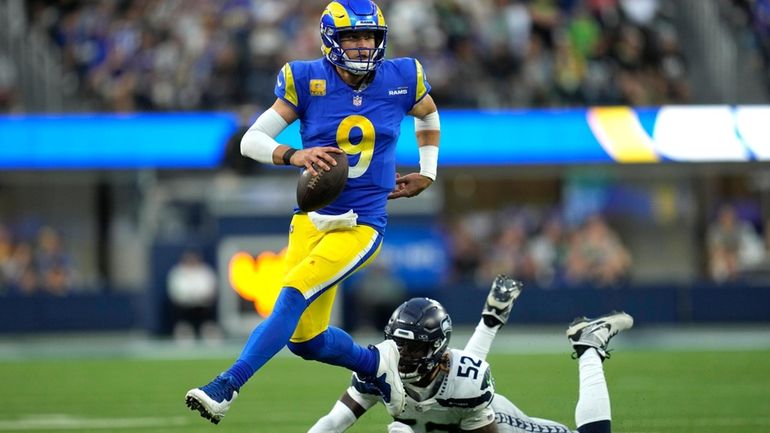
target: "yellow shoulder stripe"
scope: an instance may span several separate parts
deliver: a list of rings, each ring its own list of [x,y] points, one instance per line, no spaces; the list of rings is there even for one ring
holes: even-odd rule
[[[298,97],[295,86],[294,78],[292,72],[290,65],[287,63],[282,70],[286,86],[284,95],[286,100],[293,104],[295,107],[299,107]]]
[[[425,84],[424,74],[422,66],[420,62],[415,59],[417,80],[415,101],[419,100],[424,96],[427,91]]]

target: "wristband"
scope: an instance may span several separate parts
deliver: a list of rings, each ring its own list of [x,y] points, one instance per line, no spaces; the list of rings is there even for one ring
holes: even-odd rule
[[[293,148],[291,148],[285,152],[282,157],[282,158],[284,165],[291,165],[291,158],[293,154],[297,152],[297,149]]]
[[[426,145],[418,147],[420,157],[419,161],[420,169],[420,175],[427,177],[434,181],[435,181],[437,173],[438,150],[438,146],[432,145]]]

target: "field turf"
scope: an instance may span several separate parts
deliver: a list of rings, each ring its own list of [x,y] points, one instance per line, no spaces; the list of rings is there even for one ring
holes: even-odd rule
[[[212,375],[228,366],[231,360],[143,360],[133,359],[0,361],[0,382],[3,397],[0,406],[0,432],[119,432],[134,433],[165,432],[251,432],[290,433],[305,432],[315,419],[327,411],[346,386],[349,376],[345,370],[284,356],[275,359],[248,383],[228,415],[219,426],[212,425],[184,407],[183,396],[188,388],[206,383]],[[618,351],[605,365],[612,400],[614,432],[635,433],[672,432],[691,433],[770,432],[770,351],[688,352]],[[577,365],[567,354],[551,355],[510,355],[494,354],[490,356],[497,389],[530,415],[557,420],[574,426],[574,407],[577,396]],[[350,432],[383,432],[388,421],[384,407],[378,406],[363,417]]]

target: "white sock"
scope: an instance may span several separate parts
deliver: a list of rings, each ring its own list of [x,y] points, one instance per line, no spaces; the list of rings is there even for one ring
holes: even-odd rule
[[[466,345],[464,350],[469,352],[483,359],[486,359],[492,343],[500,326],[497,326],[493,328],[486,326],[482,319],[477,326],[473,334]]]
[[[583,425],[594,422],[611,419],[610,399],[600,356],[594,348],[588,348],[578,360],[579,370],[579,397],[575,411],[575,420],[578,428]]]

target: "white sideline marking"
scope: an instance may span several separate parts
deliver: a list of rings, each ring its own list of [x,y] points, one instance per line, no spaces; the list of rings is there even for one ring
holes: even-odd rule
[[[160,417],[126,418],[102,418],[96,419],[79,417],[63,414],[41,414],[37,415],[30,415],[17,420],[0,420],[0,431],[20,431],[85,429],[126,429],[156,427],[183,426],[187,424],[187,417]]]

